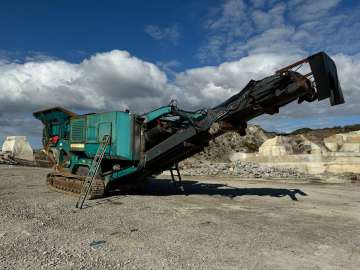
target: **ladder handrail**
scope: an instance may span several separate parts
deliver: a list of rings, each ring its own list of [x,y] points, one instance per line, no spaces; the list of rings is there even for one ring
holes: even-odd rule
[[[100,167],[101,163],[106,151],[106,148],[110,142],[110,135],[104,135],[104,136],[101,142],[95,155],[88,173],[84,181],[80,195],[76,204],[76,208],[82,209],[83,204],[88,194],[91,189],[93,181]]]

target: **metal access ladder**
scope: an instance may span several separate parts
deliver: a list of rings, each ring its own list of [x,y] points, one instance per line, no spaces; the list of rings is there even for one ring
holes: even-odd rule
[[[173,183],[175,187],[179,188],[181,192],[184,192],[184,188],[182,184],[182,180],[180,172],[178,167],[178,163],[175,163],[170,169],[171,176],[172,180],[172,184]]]
[[[111,136],[109,135],[105,135],[102,140],[100,144],[96,154],[93,160],[87,176],[86,177],[84,181],[80,195],[76,204],[76,208],[82,209],[84,202],[85,201],[88,194],[92,187],[93,180],[94,180],[97,174],[100,167],[101,162],[105,154],[106,150],[106,148],[110,142]]]

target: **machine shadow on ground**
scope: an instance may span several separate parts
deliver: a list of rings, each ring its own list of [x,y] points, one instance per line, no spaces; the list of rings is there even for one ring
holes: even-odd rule
[[[182,184],[184,188],[184,192],[180,191],[177,184],[176,186],[173,184],[171,179],[150,179],[148,184],[148,188],[138,195],[166,196],[177,195],[181,194],[188,195],[215,195],[224,196],[232,198],[240,196],[250,195],[259,196],[282,197],[288,196],[293,200],[297,200],[296,195],[307,196],[307,194],[301,190],[297,189],[271,188],[241,188],[230,186],[226,184],[216,183],[205,183],[200,181],[194,180],[183,180]]]
[[[276,198],[280,198],[287,197],[294,201],[298,200],[297,196],[307,196],[306,193],[299,189],[273,188],[243,188],[233,187],[225,184],[217,183],[205,183],[194,180],[185,180],[181,182],[184,188],[184,193],[180,190],[178,185],[174,185],[171,179],[149,179],[146,189],[125,193],[118,191],[112,191],[106,198],[89,202],[88,200],[87,206],[83,208],[94,206],[100,204],[106,203],[123,204],[119,201],[124,195],[153,196],[172,196],[176,195],[185,196],[196,195],[223,196],[231,198],[242,196],[268,196]]]
[[[233,187],[225,184],[217,183],[204,183],[200,181],[192,180],[183,180],[182,184],[184,188],[184,193],[179,189],[179,185],[174,185],[171,179],[149,179],[146,188],[143,189],[125,193],[118,191],[112,191],[106,198],[85,202],[84,208],[90,208],[97,205],[109,203],[122,205],[121,199],[125,196],[130,196],[134,195],[143,196],[172,196],[176,195],[185,196],[195,195],[222,196],[232,198],[243,196],[268,196],[276,198],[280,198],[287,197],[294,201],[298,201],[297,196],[308,196],[305,192],[299,189],[273,188],[243,188]]]

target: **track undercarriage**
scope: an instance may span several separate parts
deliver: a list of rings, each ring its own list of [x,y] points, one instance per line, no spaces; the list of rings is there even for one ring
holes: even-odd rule
[[[47,175],[46,183],[49,187],[57,191],[73,194],[80,194],[82,190],[83,184],[86,176],[77,175],[64,172],[52,172]],[[105,193],[105,187],[103,179],[99,178],[95,178],[90,191],[88,195],[88,199],[95,199],[104,197]]]
[[[80,195],[85,181],[86,175],[81,175],[73,174],[66,172],[59,171],[55,171],[47,174],[46,181],[48,187],[56,191],[69,194]],[[139,191],[143,190],[146,186],[147,182],[147,178],[137,178],[130,181],[125,181],[122,183],[111,187],[111,191],[122,192],[126,192]],[[103,179],[99,176],[94,179],[94,181],[92,184],[91,189],[86,199],[97,199],[105,197],[108,192],[108,189]]]

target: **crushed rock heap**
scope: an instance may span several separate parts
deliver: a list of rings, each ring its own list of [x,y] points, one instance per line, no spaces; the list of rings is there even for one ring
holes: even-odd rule
[[[216,162],[226,162],[230,161],[229,158],[232,153],[241,152],[250,153],[257,152],[262,144],[267,140],[275,136],[275,133],[268,132],[264,130],[260,127],[255,125],[249,125],[246,131],[247,134],[244,136],[240,136],[240,134],[236,132],[228,132],[222,135],[211,141],[208,147],[202,152],[192,157],[192,159],[199,160],[204,160]]]
[[[201,175],[206,176],[234,176],[244,178],[258,178],[281,179],[279,178],[303,179],[309,176],[308,174],[302,173],[294,169],[279,168],[264,166],[255,163],[238,161],[232,162],[218,163],[214,163],[206,161],[202,163],[198,162],[192,162],[195,160],[187,160],[180,164],[181,174],[188,176],[197,176]]]

